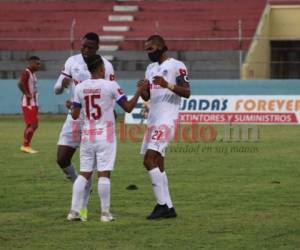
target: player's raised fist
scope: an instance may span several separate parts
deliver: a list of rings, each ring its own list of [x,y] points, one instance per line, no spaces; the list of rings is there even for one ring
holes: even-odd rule
[[[147,86],[149,83],[150,82],[146,79],[142,79],[137,82],[137,87],[142,86],[146,84]]]
[[[146,79],[142,79],[138,81],[137,84],[137,89],[141,91],[144,91],[148,89],[149,81]]]
[[[64,78],[62,82],[62,86],[65,88],[69,88],[68,87],[70,84],[72,80],[71,78],[66,78],[68,77]]]
[[[153,82],[155,85],[159,85],[164,88],[167,88],[168,84],[168,82],[161,76],[160,76],[157,75],[153,77]]]
[[[72,102],[69,100],[68,99],[65,103],[65,107],[68,109],[71,109],[72,107]]]

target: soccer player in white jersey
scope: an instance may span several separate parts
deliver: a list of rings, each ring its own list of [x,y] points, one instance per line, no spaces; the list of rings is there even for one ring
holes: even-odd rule
[[[31,140],[38,126],[38,99],[37,82],[37,78],[35,72],[39,70],[41,66],[40,58],[36,56],[31,56],[28,60],[29,62],[27,67],[22,73],[18,82],[18,86],[22,93],[23,94],[22,99],[22,108],[24,119],[26,125],[23,136],[23,144],[20,148],[22,152],[33,154],[38,152],[30,147]]]
[[[139,81],[139,83],[148,83],[148,90],[144,91],[141,96],[146,101],[150,100],[150,109],[147,122],[147,129],[141,149],[141,152],[144,156],[144,165],[147,170],[151,180],[153,189],[157,203],[154,209],[147,219],[169,218],[176,217],[177,215],[172,203],[169,191],[167,175],[164,166],[164,159],[166,147],[174,136],[180,105],[180,101],[181,97],[189,98],[190,94],[190,89],[186,66],[180,61],[173,58],[169,58],[166,53],[167,47],[163,38],[158,35],[153,35],[148,38],[145,44],[145,48],[148,53],[148,57],[153,63],[148,65],[144,79]]]
[[[87,66],[83,59],[96,54],[99,48],[99,37],[96,33],[90,32],[83,37],[81,47],[81,53],[68,58],[60,75],[54,87],[55,94],[62,94],[66,88],[70,89],[71,94],[73,99],[73,92],[76,85],[90,78],[90,73],[87,68]],[[71,115],[69,112],[62,129],[59,138],[57,152],[57,162],[65,175],[73,184],[76,179],[77,173],[71,161],[76,149],[80,144],[80,137],[82,120],[80,119],[76,121],[72,119]],[[112,65],[109,61],[102,57],[105,69],[105,79],[110,80],[114,80],[114,71]],[[87,207],[92,182],[90,180],[87,186],[85,197],[85,202]],[[83,209],[81,212],[83,217],[87,217],[87,210]],[[66,101],[66,105],[69,109],[72,101]]]
[[[103,79],[104,72],[103,62],[100,55],[94,55],[86,59],[89,71],[91,72],[92,78],[85,81],[75,87],[74,99],[72,106],[72,115],[73,119],[78,119],[82,109],[84,112],[84,120],[82,128],[80,151],[80,173],[73,185],[73,191],[71,209],[67,217],[69,221],[81,220],[80,211],[83,205],[83,199],[84,191],[88,182],[92,175],[95,165],[98,171],[98,192],[101,202],[101,215],[100,220],[104,222],[112,221],[113,217],[110,211],[110,176],[113,169],[116,155],[115,119],[114,116],[114,106],[116,101],[126,112],[131,112],[135,105],[142,91],[147,89],[147,84],[140,83],[134,96],[128,101],[124,93],[116,81],[111,82]]]

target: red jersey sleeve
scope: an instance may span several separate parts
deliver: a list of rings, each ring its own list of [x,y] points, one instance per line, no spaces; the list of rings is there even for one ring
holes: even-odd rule
[[[24,90],[28,93],[29,93],[29,85],[28,81],[30,76],[28,71],[26,70],[24,71],[23,71],[20,78],[21,82],[21,83],[23,86]]]

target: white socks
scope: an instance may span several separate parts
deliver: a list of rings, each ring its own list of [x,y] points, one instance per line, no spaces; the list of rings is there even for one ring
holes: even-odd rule
[[[73,210],[79,212],[81,208],[86,208],[91,188],[92,182],[92,177],[88,180],[84,177],[82,175],[78,175],[77,179],[76,180],[73,185],[73,190],[72,201],[71,210]],[[109,212],[110,208],[110,179],[105,177],[100,177],[98,180],[98,191],[101,202],[101,211],[104,212]]]
[[[64,173],[66,178],[70,180],[73,184],[74,183],[78,175],[73,165],[71,163],[71,165],[65,168],[62,168],[62,170]]]
[[[162,174],[162,171],[161,173],[158,167],[148,171],[148,172],[151,179],[153,191],[154,193],[158,204],[162,205],[167,204],[168,207],[170,208],[174,207],[173,206],[170,195],[168,185],[168,181],[167,176],[165,170]]]
[[[163,176],[158,167],[157,167],[153,169],[152,169],[149,171],[148,171],[152,184],[153,191],[154,193],[158,204],[162,205],[166,204],[166,200],[164,192],[164,180]]]
[[[164,193],[167,205],[170,208],[174,207],[173,206],[170,195],[169,190],[168,184],[168,180],[165,170],[162,174],[164,182]]]
[[[69,179],[73,184],[78,176],[76,170],[72,164],[71,165],[65,168],[62,168],[63,171],[67,179]],[[83,204],[82,208],[87,208],[88,203],[91,190],[92,184],[92,177],[88,180],[85,190],[84,188],[84,192],[82,204]]]
[[[72,200],[71,210],[78,212],[80,212],[81,207],[82,208],[84,192],[86,186],[88,181],[86,178],[80,175],[79,175],[73,185],[73,189]]]
[[[98,192],[101,202],[101,212],[109,212],[110,208],[110,179],[105,177],[100,177],[98,180]]]
[[[88,180],[84,190],[83,199],[82,208],[87,208],[88,204],[91,191],[92,187],[92,180],[93,176],[91,176],[89,180]]]

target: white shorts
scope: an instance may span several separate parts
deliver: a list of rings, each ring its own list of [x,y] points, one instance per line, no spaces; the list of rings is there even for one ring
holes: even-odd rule
[[[173,138],[175,133],[175,129],[174,125],[149,125],[144,136],[143,143],[141,147],[141,154],[145,154],[148,149],[150,149],[159,152],[164,158],[165,154],[165,151],[168,145]]]
[[[69,114],[64,124],[60,133],[58,143],[56,144],[60,145],[71,146],[69,147],[75,148],[79,147],[81,140],[81,126],[82,122],[80,119],[76,120],[70,119]]]
[[[116,155],[116,139],[111,141],[105,140],[97,140],[93,142],[87,141],[82,141],[80,147],[80,171],[85,172],[92,172],[96,167],[98,171],[113,171]]]

